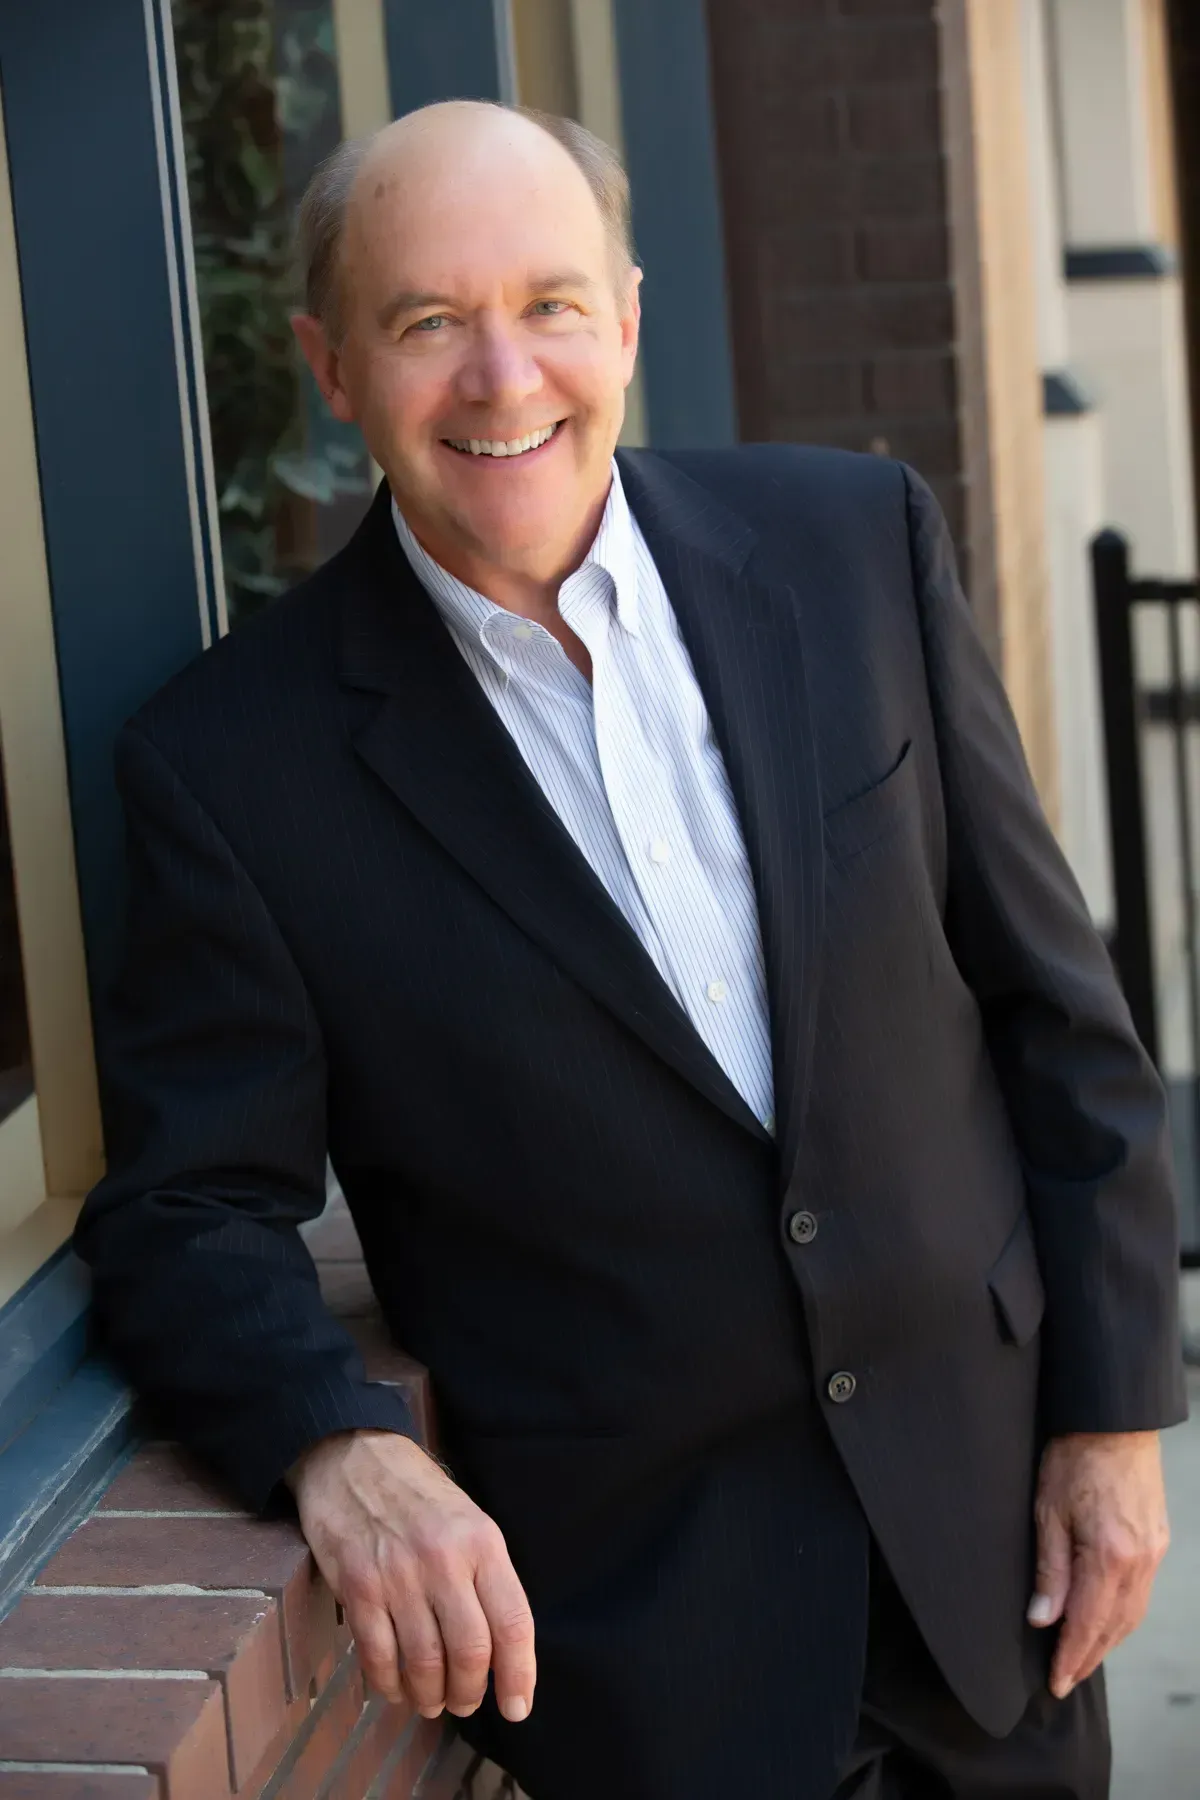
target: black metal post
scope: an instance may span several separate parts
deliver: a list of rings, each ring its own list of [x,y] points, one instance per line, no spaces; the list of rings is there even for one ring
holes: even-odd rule
[[[1159,1051],[1135,676],[1128,544],[1124,536],[1108,529],[1093,539],[1091,550],[1106,755],[1108,805],[1116,916],[1115,959],[1136,1029],[1149,1055],[1157,1064]]]

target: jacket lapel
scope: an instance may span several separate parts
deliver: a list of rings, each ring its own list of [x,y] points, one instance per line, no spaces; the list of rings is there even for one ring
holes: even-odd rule
[[[739,814],[758,897],[770,1005],[780,1171],[785,1190],[790,1184],[799,1148],[810,1078],[824,923],[824,843],[820,785],[802,645],[799,596],[792,588],[755,577],[755,535],[745,522],[666,460],[622,452],[619,461],[626,492],[668,592],[709,711]]]
[[[341,679],[346,686],[381,697],[355,732],[355,750],[423,826],[534,942],[546,950],[559,966],[731,1118],[762,1138],[762,1128],[700,1038],[649,957],[553,810],[456,648],[398,544],[385,486],[345,556],[346,588],[342,610]]]

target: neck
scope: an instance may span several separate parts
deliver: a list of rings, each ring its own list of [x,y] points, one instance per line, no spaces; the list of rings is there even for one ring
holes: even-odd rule
[[[563,582],[582,565],[595,539],[607,505],[609,487],[593,505],[570,538],[501,564],[473,546],[444,538],[436,532],[408,519],[409,527],[425,551],[449,573],[498,606],[544,624],[558,617],[558,595]]]

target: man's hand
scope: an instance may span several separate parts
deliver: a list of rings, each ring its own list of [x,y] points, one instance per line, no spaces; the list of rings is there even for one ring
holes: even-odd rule
[[[491,1666],[499,1710],[510,1722],[524,1719],[531,1709],[536,1675],[532,1614],[498,1528],[414,1441],[396,1433],[366,1430],[332,1436],[312,1446],[289,1471],[288,1481],[297,1501],[302,1529],[324,1577],[345,1610],[366,1677],[385,1698],[398,1702],[405,1691],[423,1716],[470,1715],[482,1703]]]
[[[1142,1622],[1155,1573],[1168,1545],[1169,1533],[1158,1435],[1154,1432],[1068,1435],[1050,1441],[1043,1456],[1036,1507],[1038,1550],[1036,1589],[1028,1610],[1029,1623],[1043,1628],[1065,1619],[1053,1658],[1050,1690],[1061,1699],[1097,1668],[1106,1655]]]

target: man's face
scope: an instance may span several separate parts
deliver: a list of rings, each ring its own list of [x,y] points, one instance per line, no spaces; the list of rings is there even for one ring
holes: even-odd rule
[[[341,278],[343,338],[327,380],[309,352],[335,413],[356,420],[410,524],[436,556],[504,567],[534,568],[576,537],[605,495],[637,345],[636,271],[621,272],[587,181],[560,147],[525,121],[496,116],[453,133],[442,120],[418,140],[370,157],[356,184],[342,246]]]

